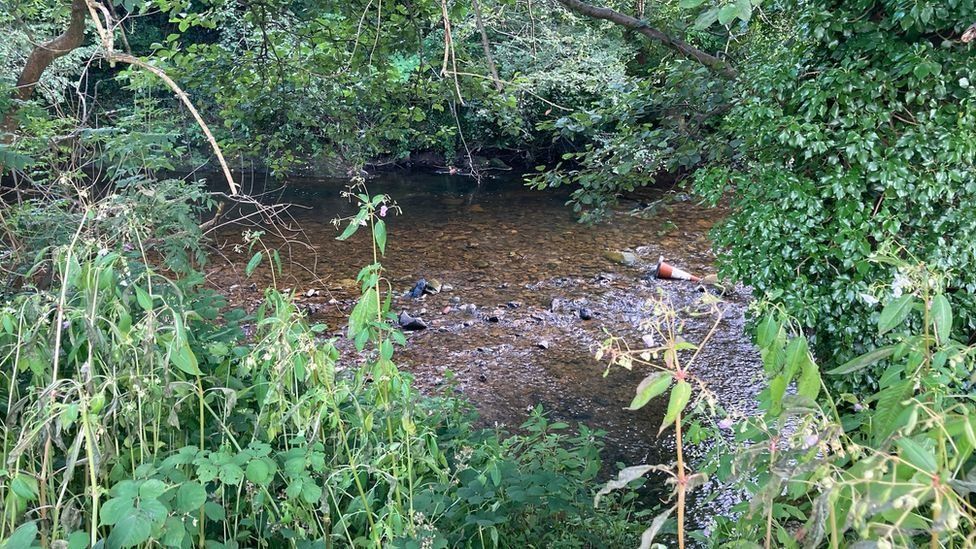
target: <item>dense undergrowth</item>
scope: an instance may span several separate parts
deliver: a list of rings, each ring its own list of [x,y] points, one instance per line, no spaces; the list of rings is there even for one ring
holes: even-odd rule
[[[3,210],[5,283],[0,311],[0,442],[1,537],[7,547],[127,547],[146,544],[174,547],[311,547],[600,546],[632,540],[627,505],[596,511],[592,505],[592,482],[600,469],[598,433],[583,429],[574,436],[536,410],[517,435],[474,429],[471,410],[456,397],[421,397],[393,362],[395,348],[405,340],[388,322],[390,293],[379,262],[387,242],[384,222],[375,215],[388,199],[354,192],[362,207],[343,236],[365,225],[373,230],[373,258],[358,276],[364,292],[349,321],[348,332],[363,360],[341,356],[321,325],[309,325],[287,295],[268,287],[262,305],[250,313],[230,307],[199,271],[206,256],[197,222],[210,200],[197,183],[132,178],[124,185],[107,188],[55,184],[43,198],[28,198]],[[247,271],[263,260],[279,266],[276,253],[259,247]]]
[[[613,366],[648,369],[650,375],[637,387],[631,410],[639,410],[653,398],[668,394],[667,412],[660,430],[676,429],[676,463],[626,467],[601,493],[624,487],[652,470],[665,473],[675,496],[648,525],[642,548],[666,534],[673,534],[681,547],[685,536],[704,547],[972,547],[976,541],[976,506],[972,503],[976,479],[976,404],[971,391],[976,365],[976,347],[952,339],[953,309],[945,295],[945,279],[926,267],[881,257],[874,259],[896,265],[904,278],[887,295],[874,330],[894,341],[832,369],[820,370],[799,322],[779,307],[759,321],[757,336],[764,372],[758,413],[726,410],[697,370],[695,359],[714,331],[695,344],[683,339],[685,320],[690,314],[715,316],[715,327],[721,321],[722,307],[711,297],[694,310],[676,311],[665,295],[654,303],[646,327],[654,336],[654,345],[631,348],[622,339],[608,338],[598,353]],[[699,496],[699,507],[722,496],[737,503],[715,517],[705,530],[683,532],[686,495],[704,486],[710,491]],[[830,390],[835,381],[885,363],[878,388],[841,392]],[[683,452],[705,443],[707,458],[690,464]]]

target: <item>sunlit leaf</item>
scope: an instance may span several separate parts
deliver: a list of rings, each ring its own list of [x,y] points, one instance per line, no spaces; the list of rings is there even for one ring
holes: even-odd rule
[[[690,398],[691,392],[691,385],[687,382],[683,380],[679,380],[672,389],[666,414],[659,430],[659,434],[676,421],[679,415],[686,407]]]
[[[631,410],[638,410],[648,403],[653,398],[661,394],[670,386],[672,380],[672,376],[669,372],[659,371],[646,376],[638,386],[636,390],[636,394],[628,409]]]

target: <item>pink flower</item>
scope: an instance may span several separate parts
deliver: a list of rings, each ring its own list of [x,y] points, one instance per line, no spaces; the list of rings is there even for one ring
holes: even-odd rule
[[[385,205],[384,205],[380,207],[379,213],[380,217],[385,217],[389,208]]]
[[[727,430],[731,429],[733,426],[733,421],[730,417],[726,417],[718,422],[718,426],[720,429]]]

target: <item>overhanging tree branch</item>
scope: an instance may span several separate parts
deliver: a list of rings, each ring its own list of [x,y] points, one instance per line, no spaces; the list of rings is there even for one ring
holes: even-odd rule
[[[649,25],[644,21],[605,7],[595,6],[579,0],[555,0],[571,11],[592,18],[606,20],[635,31],[654,41],[658,42],[686,57],[694,60],[728,78],[735,79],[739,73],[724,60],[696,48],[679,38],[670,35]]]
[[[80,46],[84,39],[87,6],[85,0],[72,0],[69,25],[62,34],[45,43],[36,45],[30,53],[18,79],[13,95],[14,100],[24,101],[29,100],[42,74],[54,60],[65,55]],[[16,119],[17,107],[15,103],[6,114],[0,127],[0,134],[8,134],[13,132],[17,125]],[[0,135],[0,142],[9,141],[9,135]]]

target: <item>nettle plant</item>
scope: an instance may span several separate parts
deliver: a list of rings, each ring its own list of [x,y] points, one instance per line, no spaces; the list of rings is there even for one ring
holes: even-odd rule
[[[860,540],[878,547],[907,547],[928,544],[933,547],[969,547],[976,541],[976,511],[971,502],[976,470],[973,453],[976,443],[976,405],[968,389],[973,381],[975,348],[952,339],[953,310],[945,293],[945,279],[922,265],[882,259],[900,273],[879,314],[875,332],[890,336],[893,344],[876,348],[824,373],[825,381],[872,367],[881,372],[877,390],[858,393],[833,393],[824,389],[800,324],[780,308],[759,322],[757,339],[770,383],[760,398],[763,415],[727,425],[734,434],[733,440],[720,439],[707,470],[741,491],[744,500],[734,510],[736,518],[718,518],[710,536],[700,538],[716,546],[727,540],[764,540],[767,547],[843,547]]]
[[[676,502],[655,517],[642,535],[641,548],[650,547],[654,539],[663,530],[673,512],[676,516],[675,534],[678,546],[685,547],[685,523],[687,495],[707,481],[706,473],[693,471],[685,455],[684,442],[699,443],[720,426],[714,421],[720,412],[715,395],[709,391],[705,382],[694,373],[693,368],[699,356],[720,325],[723,309],[718,298],[706,292],[697,310],[677,310],[664,292],[660,290],[659,295],[649,303],[649,315],[640,327],[645,333],[641,346],[632,349],[622,338],[611,337],[603,342],[596,354],[597,360],[608,360],[608,367],[617,366],[630,370],[636,367],[650,369],[651,373],[637,386],[635,395],[628,409],[634,411],[642,409],[653,399],[668,392],[668,404],[658,435],[673,427],[675,434],[675,460],[674,464],[638,465],[625,468],[598,492],[594,504],[598,505],[602,496],[630,485],[648,473],[654,471],[666,474]],[[711,328],[697,345],[684,339],[685,313],[713,317]]]
[[[0,428],[0,539],[5,546],[127,547],[157,545],[169,547],[309,547],[321,543],[349,546],[441,547],[562,542],[593,546],[589,531],[630,540],[627,505],[596,513],[590,504],[590,482],[600,469],[594,432],[568,438],[538,412],[526,425],[527,436],[475,431],[465,407],[458,400],[421,398],[392,361],[394,348],[405,340],[389,321],[392,293],[379,262],[387,244],[383,217],[394,204],[354,188],[361,207],[340,238],[347,238],[362,227],[369,227],[373,261],[359,274],[363,294],[352,312],[347,333],[364,362],[345,365],[333,339],[323,338],[324,325],[309,326],[289,295],[270,287],[253,313],[230,308],[220,296],[203,288],[204,277],[192,269],[190,259],[167,260],[167,254],[193,254],[193,241],[182,248],[172,244],[196,228],[194,216],[165,214],[184,211],[186,194],[134,193],[154,206],[152,215],[115,195],[81,201],[63,217],[73,223],[67,239],[15,238],[36,232],[36,215],[5,216],[5,228],[19,245],[17,257],[36,256],[34,265],[9,273],[18,283],[4,288],[0,320],[0,404],[5,416]],[[280,258],[253,233],[247,273],[263,267],[280,270]],[[551,532],[555,519],[577,528]],[[184,220],[167,229],[153,222]],[[27,243],[37,242],[43,247],[28,255]]]

